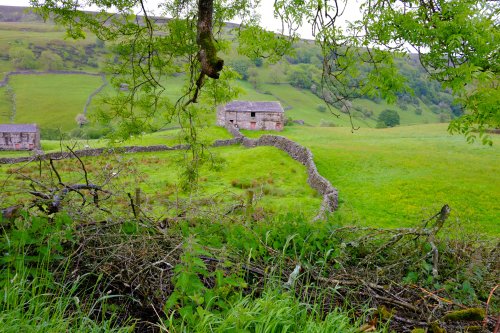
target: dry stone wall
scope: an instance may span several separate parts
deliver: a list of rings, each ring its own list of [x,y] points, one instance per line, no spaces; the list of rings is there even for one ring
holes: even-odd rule
[[[293,141],[284,137],[275,135],[264,135],[257,139],[251,139],[244,136],[238,129],[231,125],[228,125],[228,129],[234,137],[233,139],[217,140],[213,143],[213,147],[220,147],[241,144],[246,147],[250,148],[260,146],[273,146],[285,152],[292,158],[305,166],[308,174],[308,184],[322,195],[323,199],[320,211],[316,218],[322,218],[326,212],[334,212],[338,206],[338,191],[327,179],[320,175],[314,161],[312,152],[308,149]],[[90,156],[98,156],[107,153],[126,153],[153,152],[175,150],[185,150],[189,148],[189,145],[179,145],[170,147],[165,145],[157,145],[153,146],[130,146],[111,149],[107,148],[88,149],[80,150],[75,152],[79,157]],[[57,153],[37,154],[29,157],[9,158],[0,158],[0,164],[10,164],[40,160],[51,159],[56,159],[73,158],[74,156],[68,152],[59,152]]]
[[[174,150],[185,150],[190,147],[187,145],[178,145],[170,147],[165,145],[154,145],[150,146],[130,146],[114,148],[99,148],[78,150],[74,152],[80,157],[93,156],[99,156],[108,153],[129,153],[150,152],[154,152]],[[0,158],[0,164],[11,164],[50,159],[63,159],[74,158],[73,154],[69,152],[56,152],[52,153],[36,153],[32,156],[12,158]]]
[[[308,174],[308,181],[309,185],[323,196],[323,200],[320,213],[317,218],[323,217],[326,212],[334,212],[338,206],[338,191],[327,179],[320,175],[314,161],[312,152],[308,149],[291,140],[281,136],[269,135],[264,135],[257,139],[251,139],[244,137],[240,138],[243,145],[247,147],[266,146],[273,146],[287,153],[292,158],[305,166]],[[234,129],[229,131],[233,133]]]

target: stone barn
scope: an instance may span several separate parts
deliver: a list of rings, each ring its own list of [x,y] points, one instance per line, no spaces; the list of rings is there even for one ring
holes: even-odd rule
[[[221,106],[217,107],[217,125],[221,126],[225,126],[228,124],[233,124],[240,129],[259,130],[271,130],[282,131],[284,124],[284,110],[279,102],[261,102],[239,101],[234,101]]]
[[[40,149],[40,132],[38,126],[35,124],[0,124],[0,150],[25,150]]]

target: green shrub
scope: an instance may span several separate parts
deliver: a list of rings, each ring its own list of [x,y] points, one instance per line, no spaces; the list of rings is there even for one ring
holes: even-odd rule
[[[398,113],[394,110],[386,109],[379,114],[378,119],[377,127],[380,128],[378,123],[380,123],[386,126],[387,127],[393,127],[400,124],[400,118]]]
[[[332,121],[321,119],[320,123],[319,124],[320,127],[336,127],[336,124]]]
[[[316,108],[318,111],[323,113],[326,112],[327,108],[326,105],[322,104],[318,104]]]

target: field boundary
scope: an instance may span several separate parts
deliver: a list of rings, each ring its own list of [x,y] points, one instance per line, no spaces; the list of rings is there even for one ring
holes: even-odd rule
[[[257,139],[251,139],[246,137],[237,129],[232,126],[227,127],[234,139],[218,140],[214,141],[211,147],[220,147],[240,144],[248,148],[252,148],[260,146],[271,146],[279,149],[285,152],[293,159],[306,167],[308,176],[307,182],[312,188],[322,195],[323,199],[319,213],[315,219],[323,218],[327,212],[334,212],[338,206],[338,191],[327,179],[320,175],[315,164],[312,152],[307,148],[289,139],[282,136],[272,135],[263,135]],[[7,158],[0,158],[0,164],[9,164],[26,163],[37,161],[52,159],[68,159],[77,157],[98,156],[105,154],[120,153],[157,152],[162,151],[185,150],[189,149],[189,145],[178,145],[174,146],[158,145],[150,146],[130,146],[111,148],[98,148],[78,150],[71,152],[36,153],[31,156]]]
[[[285,137],[276,135],[263,135],[257,139],[250,139],[243,135],[237,128],[229,123],[226,127],[233,136],[233,139],[225,140],[216,140],[213,145],[215,147],[241,144],[246,147],[251,148],[259,146],[272,146],[285,152],[292,158],[306,167],[308,176],[308,184],[315,190],[322,195],[323,199],[320,211],[316,219],[323,218],[326,212],[334,212],[338,206],[338,191],[327,179],[320,175],[315,164],[312,152],[307,148]]]
[[[4,77],[0,82],[0,88],[5,86],[8,85],[10,77],[14,75],[45,75],[49,74],[68,75],[80,75],[97,76],[101,76],[105,74],[80,71],[70,71],[62,70],[58,71],[54,70],[43,71],[27,70],[22,70],[20,71],[15,71],[7,72]]]

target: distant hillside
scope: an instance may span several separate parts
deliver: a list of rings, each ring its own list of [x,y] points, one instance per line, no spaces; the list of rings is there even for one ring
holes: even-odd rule
[[[269,64],[263,59],[249,60],[238,55],[235,48],[224,56],[226,64],[236,70],[242,76],[239,85],[247,91],[239,99],[260,100],[278,100],[283,103],[289,120],[302,120],[309,126],[352,126],[348,115],[332,116],[324,101],[331,103],[331,112],[342,115],[342,109],[336,108],[333,100],[329,100],[329,92],[320,88],[322,56],[319,49],[310,41],[301,41],[295,47],[295,56],[288,56],[276,64]],[[116,61],[113,45],[104,42],[89,34],[85,40],[67,39],[63,28],[57,26],[52,22],[43,22],[40,17],[24,7],[0,6],[0,79],[7,73],[18,70],[51,71],[81,71],[97,73],[103,72],[107,61]],[[399,94],[397,104],[390,105],[378,98],[363,96],[354,99],[351,110],[355,127],[379,127],[378,118],[383,110],[395,110],[399,115],[401,125],[446,122],[461,113],[460,107],[453,104],[453,98],[450,93],[442,89],[439,83],[429,80],[415,57],[396,60],[414,94]],[[22,89],[30,89],[28,100],[45,102],[41,104],[55,114],[70,113],[64,117],[55,117],[49,124],[41,123],[42,128],[51,129],[61,128],[67,131],[74,129],[78,133],[75,117],[81,111],[88,96],[101,85],[100,80],[84,76],[78,76],[71,79],[73,83],[56,89],[33,89],[28,87],[43,87],[44,76],[39,77],[19,75],[8,87],[0,87],[0,121],[11,121],[18,122],[36,118],[31,117],[31,104],[22,102],[27,92]],[[65,96],[72,95],[77,86],[88,87],[79,91],[80,96],[72,102],[58,103],[62,92]],[[176,96],[181,77],[172,77],[167,84],[172,97]],[[46,75],[48,86],[52,87],[59,79]],[[360,71],[365,70],[360,63]],[[38,108],[35,112],[44,112]]]

